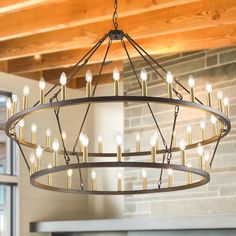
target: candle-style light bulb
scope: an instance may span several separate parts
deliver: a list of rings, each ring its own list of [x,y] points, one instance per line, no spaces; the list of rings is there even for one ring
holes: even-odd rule
[[[68,169],[67,172],[67,188],[70,189],[72,188],[72,178],[73,170],[72,169]]]
[[[28,96],[30,92],[30,90],[29,86],[25,85],[23,89],[23,107],[22,105],[23,110],[28,108]]]
[[[48,186],[50,186],[51,188],[52,184],[52,175],[50,172],[48,175]],[[51,172],[52,166],[52,165],[50,162],[48,165],[48,168]]]
[[[205,165],[205,171],[209,173],[210,171],[209,161],[210,159],[210,152],[209,151],[205,151],[204,155]]]
[[[117,157],[117,161],[120,162],[122,158],[122,156],[121,145],[123,140],[121,135],[119,133],[116,138],[116,143]]]
[[[49,148],[50,148],[51,144],[51,130],[48,128],[46,131],[46,147]]]
[[[36,158],[34,153],[33,151],[30,155],[29,159],[30,163],[30,177],[34,172],[35,174],[36,162]]]
[[[58,140],[55,138],[53,141],[52,147],[53,149],[53,166],[58,166],[58,153],[60,145]]]
[[[65,73],[63,71],[60,76],[61,91],[61,100],[65,100],[66,98],[66,91],[67,77]]]
[[[156,140],[155,136],[152,136],[150,140],[151,150],[151,159],[154,164],[156,161]]]
[[[226,96],[223,100],[224,108],[224,112],[228,118],[229,116],[229,100]]]
[[[15,94],[13,94],[12,97],[13,106],[13,110],[12,111],[14,115],[17,111],[17,110],[18,96]]]
[[[117,179],[117,185],[118,191],[122,191],[122,176],[121,172],[118,172]]]
[[[61,135],[62,137],[62,139],[64,143],[65,146],[66,144],[67,135],[65,131],[62,131]]]
[[[31,126],[31,142],[32,144],[36,144],[37,134],[37,126],[34,122]]]
[[[80,148],[80,152],[83,152],[83,144],[84,134],[81,132],[79,136]]]
[[[143,68],[142,68],[140,76],[142,81],[142,96],[147,96],[147,80],[148,76],[147,71]]]
[[[199,143],[197,147],[198,161],[198,168],[201,169],[202,169],[202,163],[204,150],[203,146]]]
[[[99,135],[98,138],[98,153],[102,153],[103,151],[103,142],[102,144],[103,140],[101,135]]]
[[[168,173],[168,188],[172,187],[173,185],[173,170],[172,169],[168,169],[167,171]]]
[[[190,98],[193,103],[195,99],[194,91],[195,81],[192,75],[190,75],[188,80],[188,84],[190,89]]]
[[[206,87],[206,91],[207,95],[206,96],[207,104],[210,108],[212,105],[212,86],[209,84],[207,84]]]
[[[181,140],[179,143],[180,153],[181,165],[185,166],[185,158],[186,160],[185,155],[185,147],[186,145],[184,140]]]
[[[172,73],[169,71],[168,71],[166,76],[166,80],[168,85],[168,94],[169,98],[172,98],[173,97],[172,93],[172,89],[173,77]]]
[[[202,141],[204,141],[206,137],[205,126],[206,128],[205,121],[202,120],[200,123],[201,133]]]
[[[115,68],[113,71],[114,86],[114,92],[115,96],[118,96],[119,94],[119,84],[120,74],[118,68]]]
[[[187,172],[187,176],[188,184],[192,184],[192,173],[191,172]],[[192,167],[191,163],[187,163],[187,167],[190,168]]]
[[[41,158],[43,154],[43,148],[42,150],[41,146],[37,146],[35,153],[37,158],[36,161],[36,171],[39,171],[41,167]]]
[[[213,115],[212,114],[210,120],[212,124],[213,135],[215,135],[216,137],[217,133],[217,118]]]
[[[139,133],[137,133],[136,136],[136,152],[140,152],[140,138],[141,138]]]
[[[218,103],[218,108],[222,113],[223,111],[223,92],[222,91],[218,91],[217,93]]]
[[[95,191],[96,191],[96,171],[94,170],[91,171],[92,187],[92,190]]]
[[[156,150],[160,149],[159,148],[159,140],[158,142],[159,137],[158,132],[154,132],[154,136],[156,140]]]
[[[83,160],[84,164],[86,162],[88,162],[88,152],[89,138],[88,139],[87,135],[84,135],[82,143],[83,147]]]
[[[19,139],[23,139],[24,133],[24,129],[25,123],[23,119],[22,118],[19,122]]]
[[[46,85],[44,78],[42,77],[39,81],[40,96],[40,104],[44,104],[45,99],[44,96],[44,92]]]
[[[146,190],[147,188],[147,173],[145,169],[142,169],[142,173],[143,183],[143,190]]]
[[[91,97],[92,93],[92,88],[91,90],[92,86],[92,80],[93,78],[91,70],[87,70],[86,73],[85,77],[86,83],[86,95],[87,97]]]
[[[188,144],[192,144],[192,128],[189,124],[186,129],[188,136]]]
[[[6,102],[7,114],[7,121],[9,119],[12,113],[12,103],[10,98],[7,98]]]

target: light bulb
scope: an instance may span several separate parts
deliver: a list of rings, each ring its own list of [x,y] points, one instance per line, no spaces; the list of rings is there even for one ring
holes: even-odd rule
[[[210,84],[206,84],[206,89],[207,93],[213,92],[212,91],[212,86]]]
[[[62,139],[65,140],[66,140],[67,136],[66,132],[64,131],[62,131]]]
[[[122,179],[122,173],[120,172],[118,172],[117,177],[118,179]]]
[[[29,159],[31,164],[34,164],[36,159],[35,156],[36,155],[32,152],[30,155],[30,158]]]
[[[87,70],[86,73],[85,78],[87,82],[92,82],[92,74],[91,70]]]
[[[217,93],[217,97],[218,99],[222,99],[223,97],[223,92],[222,91],[218,91]]]
[[[44,78],[42,77],[39,81],[39,88],[42,90],[44,90],[46,86],[46,84]]]
[[[6,103],[6,108],[10,110],[12,107],[12,103],[10,98],[7,98]]]
[[[91,177],[94,181],[96,178],[96,172],[97,171],[93,170],[91,172]]]
[[[192,75],[190,75],[188,81],[188,83],[189,87],[193,88],[195,85],[195,81]]]
[[[116,141],[117,145],[121,145],[122,143],[122,137],[119,133],[116,137]]]
[[[229,105],[229,100],[226,96],[223,101],[224,105],[227,106]]]
[[[35,153],[38,158],[40,158],[43,154],[43,148],[42,150],[41,146],[37,146],[36,151]]]
[[[150,144],[153,148],[154,147],[156,146],[156,140],[155,136],[152,136],[150,140]]]
[[[51,136],[51,131],[52,130],[48,129],[46,131],[46,136]]]
[[[205,151],[204,156],[204,160],[207,161],[210,159],[210,155],[209,151]]]
[[[179,147],[182,152],[183,150],[184,152],[185,148],[186,145],[184,140],[181,140],[179,143]]]
[[[143,169],[142,172],[142,177],[145,178],[147,177],[147,173],[145,169]]]
[[[23,119],[19,121],[19,127],[22,128],[24,127],[25,123]]]
[[[191,168],[192,167],[191,163],[187,163],[187,167]]]
[[[87,135],[84,135],[82,142],[83,146],[86,147],[88,146],[89,142],[89,137],[88,139]]]
[[[98,137],[98,141],[100,144],[103,140],[101,135],[99,135]]]
[[[28,96],[30,92],[30,90],[29,86],[25,85],[23,88],[23,94],[26,96]]]
[[[113,71],[113,78],[116,82],[117,81],[120,79],[120,74],[118,68],[115,68]]]
[[[190,134],[192,131],[192,127],[188,125],[186,129],[188,131],[186,132]]]
[[[217,118],[213,115],[212,114],[210,119],[212,124],[216,124],[217,120]]]
[[[60,146],[58,141],[59,140],[55,139],[54,138],[52,146],[55,153],[56,152],[59,150],[59,146]]]
[[[171,72],[169,71],[168,70],[166,77],[167,84],[168,83],[172,83],[173,81],[173,76]]]
[[[154,132],[154,136],[157,142],[159,136],[158,133],[159,132]]]
[[[199,143],[197,147],[197,152],[199,156],[202,156],[204,151],[204,150],[203,146]]]
[[[12,96],[12,100],[15,104],[18,100],[18,96],[15,94],[13,94]]]
[[[205,121],[201,121],[200,123],[200,127],[201,129],[205,129]]]
[[[51,169],[52,168],[52,164],[50,162],[48,165],[48,169]]]
[[[147,76],[147,71],[143,68],[142,68],[140,76],[142,81],[147,81],[148,75]]]
[[[140,140],[140,134],[138,132],[136,135],[136,141],[139,142]]]
[[[81,131],[79,138],[79,139],[82,144],[84,137],[84,135]]]
[[[73,170],[72,169],[68,169],[67,172],[67,176],[70,177],[72,176],[73,172]]]
[[[67,84],[67,77],[65,73],[63,71],[60,76],[60,83],[63,87],[64,86]]]
[[[171,176],[173,174],[173,170],[169,168],[167,171],[169,176]]]
[[[31,130],[34,134],[37,130],[37,126],[34,122],[31,126]]]

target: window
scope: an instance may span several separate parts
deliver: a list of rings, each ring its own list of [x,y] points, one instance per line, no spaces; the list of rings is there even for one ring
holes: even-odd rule
[[[16,236],[16,196],[17,180],[16,173],[17,175],[17,170],[15,158],[15,148],[14,144],[5,134],[4,130],[0,130],[0,236]],[[2,128],[5,122],[6,112],[6,99],[12,95],[10,93],[2,92],[0,90],[0,127]]]

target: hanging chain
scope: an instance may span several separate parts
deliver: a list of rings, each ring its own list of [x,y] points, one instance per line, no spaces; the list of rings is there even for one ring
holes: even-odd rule
[[[114,3],[114,7],[113,20],[113,24],[116,30],[118,29],[118,14],[117,10],[118,4],[117,0],[115,0]]]

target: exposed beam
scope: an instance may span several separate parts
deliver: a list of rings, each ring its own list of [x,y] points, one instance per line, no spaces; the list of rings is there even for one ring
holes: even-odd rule
[[[0,41],[16,38],[43,32],[47,32],[53,30],[61,29],[74,26],[92,23],[109,19],[112,17],[114,1],[100,0],[79,1],[75,0],[65,0],[63,1],[57,1],[52,4],[49,0],[47,5],[26,9],[24,11],[14,12],[11,14],[4,14],[0,16],[0,33],[1,31]],[[172,0],[143,0],[139,1],[119,0],[119,16],[124,16],[133,15],[142,12],[146,12],[151,10],[164,8],[171,6],[181,5],[187,2],[199,1],[201,0],[178,0],[180,1]]]
[[[168,7],[164,9],[158,9],[147,12],[125,17],[119,19],[119,26],[126,32],[136,39],[186,31],[196,29],[213,27],[217,25],[236,23],[236,0],[230,0],[226,1],[222,0],[216,0],[212,1],[200,1],[192,3],[190,0],[189,3],[174,7]],[[0,42],[0,60],[7,60],[22,57],[32,56],[38,53],[41,54],[45,54],[63,50],[83,48],[89,47],[97,41],[99,36],[101,36],[111,28],[111,19],[108,20],[74,27],[48,32],[6,41]]]
[[[236,43],[236,24],[231,24],[229,25],[223,25],[202,29],[192,30],[180,33],[175,33],[137,40],[137,41],[145,50],[151,54],[173,53],[183,51],[189,51],[228,46]],[[33,71],[37,71],[74,64],[86,53],[88,49],[77,49],[73,50],[69,50],[64,52],[53,53],[44,55],[41,62],[36,62],[30,58],[10,60],[8,63],[8,69],[9,73],[20,73]],[[108,56],[108,60],[121,60],[127,57],[126,56],[120,44],[113,44]],[[101,62],[106,47],[101,45],[101,48],[95,53],[91,59],[92,64],[93,63]],[[131,56],[139,56],[131,47],[130,52]]]

